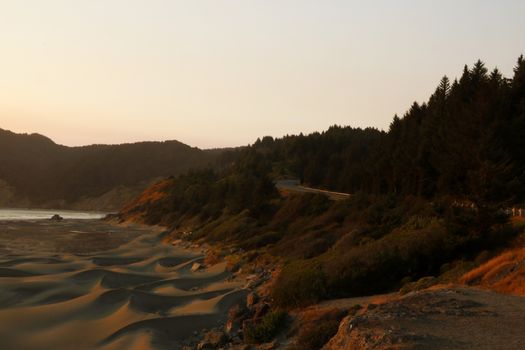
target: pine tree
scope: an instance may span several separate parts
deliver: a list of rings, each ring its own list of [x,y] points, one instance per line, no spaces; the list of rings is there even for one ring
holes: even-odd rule
[[[473,67],[471,71],[471,75],[473,79],[477,80],[479,79],[480,80],[486,78],[488,71],[484,63],[480,60],[478,60]]]
[[[447,98],[450,92],[451,87],[449,78],[445,75],[441,80],[437,90],[439,94],[439,95],[443,100]]]

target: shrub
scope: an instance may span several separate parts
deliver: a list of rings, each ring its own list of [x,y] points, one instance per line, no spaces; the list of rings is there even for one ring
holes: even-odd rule
[[[439,223],[434,221],[430,226],[422,229],[412,229],[405,227],[396,230],[378,240],[373,240],[368,243],[345,250],[334,250],[322,257],[328,285],[328,291],[335,295],[346,296],[355,296],[385,292],[398,286],[404,277],[415,278],[436,273],[440,266],[448,259],[452,248],[446,244],[447,234],[445,230]]]
[[[457,283],[464,274],[478,266],[484,261],[489,258],[488,257],[486,250],[484,254],[483,252],[480,257],[481,261],[477,261],[459,260],[455,261],[443,265],[440,270],[439,283]]]
[[[326,296],[326,279],[320,265],[314,261],[300,260],[289,264],[283,268],[272,289],[272,296],[276,304],[282,307],[292,308],[314,303],[320,300]]]
[[[298,336],[297,342],[293,350],[316,350],[320,349],[337,333],[340,321],[336,320],[328,320],[315,325],[314,324],[310,324],[303,328],[303,329]]]
[[[264,233],[257,234],[247,239],[239,244],[242,248],[247,249],[255,249],[259,248],[278,242],[283,236],[282,232],[270,232]]]
[[[347,312],[336,310],[331,310],[312,319],[304,320],[300,327],[301,327],[297,335],[295,343],[291,348],[291,350],[316,350],[320,349],[337,333],[340,322]]]
[[[404,285],[399,291],[401,295],[404,295],[408,293],[423,290],[428,288],[438,283],[438,279],[435,277],[431,276],[427,276],[422,278],[415,282],[411,282]]]
[[[262,343],[271,341],[283,328],[285,324],[287,314],[283,311],[272,311],[264,316],[259,323],[256,324],[245,329],[244,332],[245,341],[249,343]]]

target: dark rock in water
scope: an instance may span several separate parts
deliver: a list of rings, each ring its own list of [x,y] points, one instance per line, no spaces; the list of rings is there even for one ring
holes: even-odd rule
[[[52,216],[50,220],[56,221],[60,221],[63,220],[63,216],[62,218],[59,214],[56,214]]]

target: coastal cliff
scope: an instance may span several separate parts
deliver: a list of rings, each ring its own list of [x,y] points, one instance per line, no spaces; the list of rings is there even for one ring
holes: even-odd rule
[[[496,71],[490,74],[481,60],[471,68],[466,67],[460,79],[452,83],[445,76],[426,104],[414,103],[403,118],[395,117],[388,131],[334,126],[323,132],[279,138],[265,137],[231,155],[230,160],[217,169],[195,170],[157,182],[117,214],[118,220],[168,226],[172,241],[186,240],[196,244],[211,244],[225,258],[234,250],[236,265],[258,269],[256,276],[267,276],[257,292],[265,295],[271,315],[288,314],[292,325],[277,322],[280,318],[252,320],[251,330],[257,329],[257,344],[279,339],[278,324],[286,335],[284,343],[302,350],[317,350],[337,333],[340,312],[327,312],[302,324],[299,317],[306,308],[333,301],[374,295],[397,294],[407,296],[390,301],[376,311],[370,306],[344,320],[338,334],[327,346],[385,347],[422,346],[436,337],[436,345],[449,341],[448,348],[460,348],[463,341],[459,335],[412,331],[388,334],[389,323],[382,324],[382,319],[410,317],[412,312],[428,321],[452,314],[451,324],[467,322],[469,313],[479,311],[470,305],[485,305],[494,312],[494,304],[481,293],[468,294],[472,299],[443,299],[443,293],[454,293],[454,288],[428,292],[424,290],[439,285],[466,283],[511,293],[519,291],[522,284],[521,251],[499,257],[504,252],[519,245],[524,233],[519,217],[511,220],[506,208],[524,203],[524,179],[523,136],[515,131],[525,124],[525,115],[521,109],[525,100],[525,59],[520,56],[512,79],[505,79]],[[298,184],[313,191],[292,191],[278,184],[285,182]],[[367,321],[354,331],[353,317]],[[435,302],[439,307],[427,311],[423,305]],[[367,329],[366,322],[373,322],[378,328]],[[324,326],[316,332],[314,319]],[[335,307],[346,312],[356,311],[347,307]],[[335,198],[330,193],[345,194]],[[361,343],[370,338],[370,344]]]

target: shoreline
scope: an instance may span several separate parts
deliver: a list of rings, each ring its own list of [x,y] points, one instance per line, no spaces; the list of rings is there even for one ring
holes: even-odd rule
[[[501,345],[503,349],[520,349],[519,344],[525,343],[525,336],[516,337],[515,324],[522,324],[525,320],[525,298],[521,296],[497,292],[492,289],[479,286],[463,284],[459,281],[454,283],[435,285],[405,294],[398,291],[385,294],[326,300],[310,306],[297,308],[289,311],[288,322],[285,332],[281,332],[269,343],[249,344],[238,338],[236,343],[228,342],[220,344],[226,349],[300,349],[304,330],[310,330],[314,333],[320,322],[338,319],[336,333],[327,340],[322,349],[327,350],[353,349],[357,350],[376,349],[386,350],[396,346],[431,349],[441,349],[443,344],[450,344],[451,348],[494,349],[496,345]],[[256,300],[268,306],[268,310],[273,308],[266,290],[280,267],[277,261],[269,270],[258,269],[259,273],[250,289],[253,294],[247,297],[247,302],[252,303]],[[224,251],[223,261],[236,255],[236,252],[230,253],[226,247],[205,243],[206,251],[217,249]],[[171,243],[192,248],[197,244],[175,234]],[[431,319],[438,323],[443,322],[448,325],[441,331],[437,324],[426,327],[418,326],[421,321]],[[464,334],[455,330],[467,322],[473,334]],[[408,307],[419,321],[407,320],[405,313]],[[376,325],[372,327],[367,326],[367,321],[359,327],[350,325],[371,319]],[[204,338],[196,347],[186,349],[207,349],[199,346],[206,344],[207,334],[203,332]],[[503,331],[492,332],[499,323],[506,324],[508,328]],[[237,268],[251,268],[253,273],[254,263],[240,263]],[[391,319],[406,326],[399,328],[392,324]],[[477,329],[484,329],[483,334],[475,334]],[[210,333],[222,333],[219,329]],[[515,337],[510,341],[506,341],[508,337]],[[471,347],[464,344],[476,344]]]
[[[435,327],[425,328],[403,316],[408,311],[422,320],[430,319],[455,325],[470,322],[470,327],[487,327],[500,321],[510,325],[502,334],[488,334],[492,337],[510,336],[514,331],[510,324],[525,322],[521,313],[510,312],[513,307],[525,313],[525,298],[511,296],[476,287],[455,284],[434,286],[402,295],[398,292],[364,297],[325,300],[317,304],[288,310],[286,331],[279,333],[271,342],[254,343],[245,339],[246,332],[275,311],[268,289],[279,271],[281,262],[263,252],[246,251],[204,241],[186,239],[182,231],[173,231],[166,227],[132,222],[70,220],[58,221],[25,221],[25,228],[18,222],[0,221],[0,227],[14,226],[17,237],[15,246],[31,248],[27,256],[16,251],[5,253],[0,250],[0,323],[13,322],[0,336],[6,337],[6,349],[21,348],[11,333],[22,332],[26,321],[21,314],[36,316],[42,312],[53,314],[60,333],[66,328],[73,334],[76,329],[61,323],[67,320],[81,321],[86,335],[100,337],[99,331],[89,330],[101,321],[108,329],[121,322],[120,327],[104,337],[95,347],[103,349],[161,349],[168,345],[177,349],[216,349],[253,350],[284,349],[302,343],[306,330],[315,335],[317,325],[330,323],[338,326],[339,332],[322,348],[326,350],[357,349],[371,349],[378,344],[385,349],[394,345],[417,346],[423,343],[426,349],[439,349],[438,345],[444,342],[472,341],[479,345],[483,343],[483,335],[470,339],[449,327],[440,334]],[[7,307],[5,298],[6,292],[16,290],[18,281],[43,286],[36,289],[34,295],[21,296]],[[43,253],[19,242],[29,239],[23,231],[36,225],[40,227],[32,234]],[[61,246],[47,246],[41,232],[51,235],[48,240],[63,239],[68,251],[64,251]],[[100,303],[101,298],[109,298],[102,310],[84,313]],[[52,294],[68,287],[73,294]],[[0,248],[7,235],[0,229]],[[404,326],[400,330],[393,325],[392,319]],[[69,334],[63,334],[65,343],[70,339]],[[48,251],[49,247],[59,248],[54,252]],[[68,348],[62,343],[56,349]],[[372,344],[362,339],[373,339]],[[434,304],[441,306],[429,309]],[[25,336],[34,336],[32,331]],[[76,239],[82,241],[75,246]]]
[[[244,303],[240,303],[228,310],[229,318],[225,325],[210,330],[205,329],[200,332],[198,341],[186,349],[229,349],[236,350],[267,349],[265,350],[278,349],[287,342],[281,337],[282,344],[274,341],[266,344],[254,344],[244,339],[247,325],[251,325],[269,313],[272,308],[267,289],[277,269],[277,262],[270,267],[263,268],[253,261],[245,262],[242,255],[249,253],[239,249],[228,248],[218,244],[213,244],[202,240],[195,242],[186,238],[188,232],[182,232],[173,230],[164,237],[164,242],[175,247],[182,247],[183,249],[198,250],[204,255],[203,267],[207,268],[226,263],[226,269],[233,274],[228,280],[240,282],[244,285],[240,289],[246,290],[247,294]],[[137,224],[129,221],[122,224]],[[160,226],[168,232],[168,228]]]
[[[41,344],[58,349],[67,349],[73,336],[82,329],[83,338],[76,348],[128,349],[141,344],[150,344],[144,349],[154,349],[175,346],[197,347],[212,330],[219,331],[227,326],[229,310],[235,305],[244,305],[249,292],[244,274],[235,274],[227,269],[227,261],[218,261],[213,264],[204,264],[207,246],[197,247],[182,243],[174,245],[162,241],[165,228],[131,224],[116,226],[100,220],[86,221],[64,220],[59,222],[48,221],[16,223],[1,222],[0,243],[8,248],[0,256],[0,323],[6,325],[0,334],[5,341],[4,349],[38,349]],[[52,330],[57,334],[51,339],[41,338]],[[25,294],[21,294],[22,286],[35,286]],[[34,325],[35,320],[50,318],[39,326]]]

